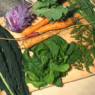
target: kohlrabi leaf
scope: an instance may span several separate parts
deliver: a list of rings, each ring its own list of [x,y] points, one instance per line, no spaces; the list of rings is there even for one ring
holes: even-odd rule
[[[51,7],[52,8],[48,8],[44,7],[46,8],[41,8],[41,9],[37,11],[37,15],[40,16],[44,16],[50,20],[52,20],[52,22],[56,22],[54,21],[59,20],[63,15],[64,17],[65,19],[65,17],[68,12],[68,8],[65,8],[61,5],[55,8]]]
[[[45,0],[41,1],[43,0],[39,1],[39,0],[35,3],[34,8],[35,9],[39,9],[44,7],[48,7],[56,2],[58,0]]]

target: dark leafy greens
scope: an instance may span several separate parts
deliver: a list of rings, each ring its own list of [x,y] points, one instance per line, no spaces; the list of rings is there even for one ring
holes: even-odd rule
[[[77,48],[75,43],[73,42],[70,44],[69,44],[62,38],[56,35],[57,36],[54,36],[44,41],[43,42],[36,45],[29,49],[26,49],[23,54],[23,65],[26,67],[22,70],[25,72],[26,72],[26,83],[32,83],[34,86],[40,88],[38,87],[43,87],[47,85],[48,84],[53,84],[59,87],[62,83],[61,78],[62,77],[66,75],[66,73],[70,67],[70,64],[76,61],[76,59],[81,55],[77,55],[77,52],[78,48]],[[32,51],[33,52],[33,56],[31,58],[29,55],[29,51]],[[73,58],[74,56],[74,60]]]
[[[29,93],[28,88],[25,82],[25,73],[21,70],[25,67],[22,64],[22,55],[21,50],[17,47],[19,47],[16,41],[9,41],[0,39],[0,88],[1,90],[5,90],[7,94],[8,95],[28,95]],[[0,27],[0,37],[13,39],[13,36],[11,35],[10,34],[8,31],[1,26]]]

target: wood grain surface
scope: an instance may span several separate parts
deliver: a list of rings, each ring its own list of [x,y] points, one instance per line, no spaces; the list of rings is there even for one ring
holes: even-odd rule
[[[80,79],[85,78],[87,77],[95,74],[95,60],[93,61],[94,67],[90,66],[90,71],[93,73],[89,73],[84,69],[86,68],[82,69],[84,70],[82,71],[75,69],[72,67],[71,70],[69,70],[66,77],[62,78],[62,82],[65,83],[73,81]],[[59,34],[59,36],[60,36],[64,39],[69,43],[73,41],[76,42],[76,40],[75,39],[70,37],[72,35],[70,33],[73,28],[71,28],[69,29],[64,31]],[[33,86],[33,85],[29,83],[27,84],[29,88],[29,92],[31,92],[37,90],[39,90]],[[15,38],[16,38],[23,36],[19,33],[16,33],[9,31]],[[37,20],[36,18],[32,24],[33,25],[37,23],[43,19],[44,18],[38,17],[37,16]],[[2,18],[4,17],[0,18],[0,23],[3,27],[4,25],[4,18]],[[85,24],[86,24],[88,23],[84,20],[86,19],[81,19],[80,21]],[[64,4],[65,7],[66,5],[69,6],[69,4],[70,3],[66,2]],[[81,16],[78,14],[74,14],[75,17]],[[21,45],[22,43],[22,41],[18,41],[18,44]],[[52,86],[53,85],[49,85],[45,87],[44,88]],[[4,95],[5,94],[0,94],[0,95]],[[22,52],[23,54],[23,49]],[[42,87],[41,89],[43,89]]]

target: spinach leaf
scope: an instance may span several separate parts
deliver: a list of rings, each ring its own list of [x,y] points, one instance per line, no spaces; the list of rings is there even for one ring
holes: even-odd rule
[[[49,51],[49,49],[42,49],[37,53],[41,56],[46,55]]]
[[[61,65],[57,65],[51,68],[53,70],[55,70],[61,72],[66,72],[69,68],[69,64],[63,64]]]
[[[23,64],[23,65],[27,66],[27,64],[24,64],[26,62],[31,62],[31,59],[29,55],[29,51],[27,50],[25,50],[22,57],[23,57]]]
[[[60,72],[56,71],[54,71],[54,76],[55,78],[59,76],[60,76]]]
[[[59,64],[58,63],[56,60],[53,59],[52,58],[48,64],[48,68],[51,68]]]
[[[62,72],[61,75],[62,77],[66,77],[66,72]]]
[[[58,87],[60,87],[62,85],[62,81],[61,77],[57,77],[59,78],[56,78],[53,84]]]
[[[39,52],[44,49],[48,50],[47,49],[47,47],[42,43],[38,44],[35,48],[35,51],[34,52],[39,59],[40,59],[40,57]]]
[[[48,53],[40,57],[42,58],[40,59],[43,67],[46,67],[49,61],[50,61],[51,55],[49,51]]]
[[[67,49],[68,45],[68,44],[64,39],[59,36],[55,35],[55,36],[51,38],[57,45],[64,54]],[[59,52],[59,54],[60,54],[60,53]]]
[[[30,80],[27,74],[25,78],[26,83],[32,83],[34,87],[40,88],[39,87],[44,84],[45,84],[45,83],[41,81],[39,82],[35,81],[31,81],[31,78]]]
[[[75,42],[71,42],[68,50],[67,51],[67,55],[70,55],[73,51],[76,45]]]
[[[75,49],[71,55],[70,55],[68,60],[67,61],[68,64],[73,64],[78,61],[76,60],[80,58],[81,58],[82,54],[81,50],[79,49],[77,45],[76,44]]]
[[[28,74],[30,78],[34,81],[39,81],[39,78],[34,74]]]
[[[59,49],[56,43],[54,43],[53,39],[51,42],[51,39],[47,39],[49,40],[45,40],[44,43],[50,50],[52,57],[57,60],[57,56],[58,56]]]
[[[53,83],[57,86],[61,86],[62,82],[61,80],[61,76],[65,76],[67,71],[68,71],[69,67],[69,63],[67,63],[71,55],[72,54],[67,55],[67,51],[69,46],[70,46],[65,40],[60,37],[56,35],[46,40],[41,43],[36,45],[29,49],[24,51],[23,56],[23,65],[26,67],[22,70],[28,74],[28,76],[26,76],[26,80],[28,80],[25,82],[29,82],[33,84],[34,86],[40,88],[38,87],[46,86],[48,84],[53,84]],[[29,51],[32,51],[33,52],[33,56],[31,58],[28,54]]]
[[[54,80],[54,75],[53,70],[49,70],[51,71],[45,76],[45,82],[49,83],[47,84],[52,84]]]

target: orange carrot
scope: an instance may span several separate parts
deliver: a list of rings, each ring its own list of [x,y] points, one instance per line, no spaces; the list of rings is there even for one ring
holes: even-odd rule
[[[74,17],[70,18],[65,19],[67,20],[61,21],[57,21],[53,24],[50,23],[43,26],[34,32],[36,32],[43,33],[48,31],[53,30],[65,28],[71,25],[75,24],[78,19],[78,17]]]
[[[48,32],[42,34],[38,36],[31,38],[30,38],[23,40],[23,44],[26,49],[27,49],[45,40],[49,38],[49,37],[53,37],[51,36],[58,34],[56,33],[63,32],[61,31],[65,29],[64,28],[71,25],[75,23],[80,19],[84,17],[85,16],[80,16],[82,17],[77,17],[69,18],[64,21],[61,21],[64,23],[59,22],[59,21],[54,23],[53,26],[52,24],[48,24],[44,26],[42,26],[46,28],[42,29],[44,30],[39,32],[44,32],[47,30]],[[55,29],[59,29],[61,30],[54,30]],[[48,30],[52,30],[53,31],[50,31]],[[62,27],[64,29],[61,29]],[[50,27],[52,26],[52,28]],[[36,31],[38,32],[40,31]],[[46,26],[47,26],[48,27],[46,27]],[[57,28],[55,28],[55,27],[56,27]],[[45,30],[45,29],[46,29],[46,30]]]
[[[27,35],[28,35],[33,32],[35,31],[44,25],[50,22],[47,18],[45,18],[37,24],[32,26],[30,26],[26,28],[22,31],[22,35],[26,36]]]

